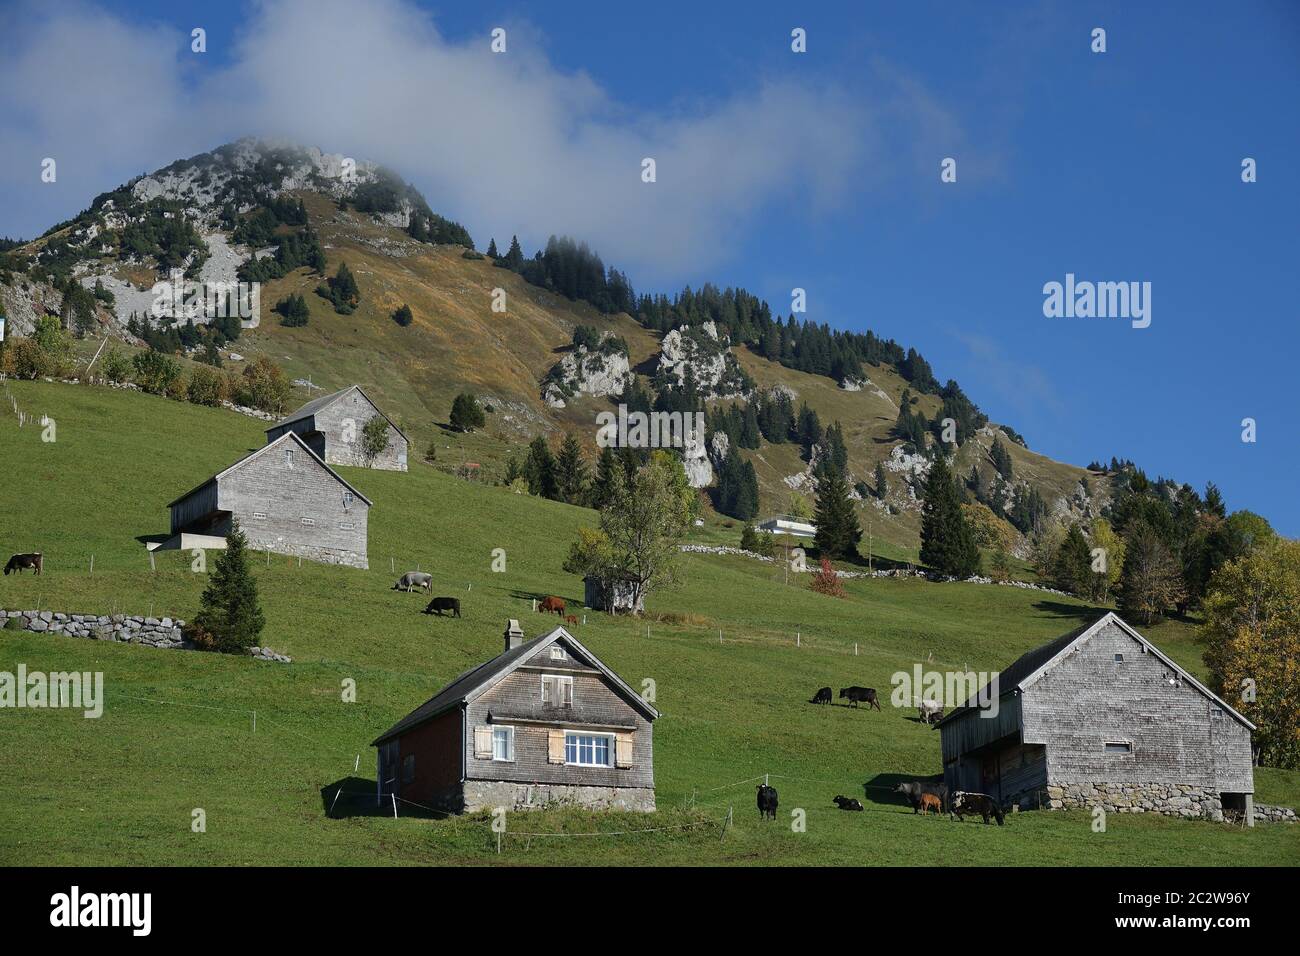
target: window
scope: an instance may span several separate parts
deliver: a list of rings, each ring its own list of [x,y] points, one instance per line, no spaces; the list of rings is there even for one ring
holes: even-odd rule
[[[497,761],[514,762],[514,727],[494,727],[492,733],[492,760]]]
[[[1132,745],[1128,742],[1106,742],[1104,745],[1104,751],[1109,754],[1127,754],[1132,752]]]
[[[311,518],[304,517],[301,518],[301,522],[304,527],[315,527],[315,520]]]
[[[610,738],[605,735],[596,735],[568,733],[565,738],[565,762],[572,765],[606,767],[611,766],[610,757]]]
[[[267,516],[266,513],[260,512],[254,512],[252,516],[255,520],[265,520]]]
[[[340,530],[350,531],[355,529],[355,524],[351,522],[343,522],[338,525]]]
[[[550,658],[553,660],[565,660],[567,657],[565,650],[562,646],[554,645],[550,649]]]
[[[1117,664],[1122,664],[1124,661],[1124,655],[1121,653],[1116,653],[1114,656],[1114,662]]]
[[[405,784],[413,783],[415,778],[415,755],[411,754],[404,757],[402,767],[402,782]]]
[[[573,678],[569,676],[545,675],[542,678],[542,703],[544,707],[571,707],[573,703]]]
[[[350,507],[354,500],[354,496],[351,492],[345,491],[343,494],[343,500],[345,511]]]
[[[287,467],[291,469],[293,468],[294,460],[294,448],[285,448],[285,462]]]

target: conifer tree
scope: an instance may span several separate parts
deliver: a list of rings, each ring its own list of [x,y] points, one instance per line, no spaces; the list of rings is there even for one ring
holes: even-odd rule
[[[590,490],[590,505],[599,511],[609,505],[616,490],[616,482],[621,478],[622,468],[614,449],[606,444],[602,449],[598,459],[595,477]]]
[[[877,498],[881,500],[885,500],[888,490],[888,482],[885,470],[882,462],[878,461],[875,467],[875,493]]]
[[[559,500],[559,491],[556,475],[555,459],[544,437],[540,435],[530,443],[528,455],[523,466],[523,476],[528,484],[530,493],[553,500]]]
[[[943,574],[961,578],[968,577],[978,571],[980,560],[974,534],[961,510],[959,495],[949,466],[943,455],[939,455],[932,464],[928,475],[922,512],[921,548],[920,557],[924,564]]]
[[[256,644],[265,622],[259,605],[257,586],[249,565],[247,554],[247,539],[233,518],[231,529],[226,538],[226,548],[217,558],[209,582],[200,599],[200,610],[193,621],[200,634],[210,640],[214,649],[224,653],[243,653]]]
[[[495,239],[491,237],[486,253],[488,257],[495,260],[500,257],[495,243]]]
[[[588,479],[587,464],[578,441],[571,433],[567,433],[556,460],[555,471],[557,486],[560,498],[567,503],[577,505],[582,504],[586,501]]]
[[[817,529],[815,541],[821,555],[832,559],[858,556],[857,547],[862,534],[849,492],[849,486],[842,472],[832,468],[827,470],[818,482],[815,522]]]

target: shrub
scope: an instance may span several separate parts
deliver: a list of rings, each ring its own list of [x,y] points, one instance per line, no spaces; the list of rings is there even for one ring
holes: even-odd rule
[[[134,382],[147,392],[160,395],[167,394],[172,384],[182,373],[179,364],[169,357],[157,352],[150,350],[136,354],[132,360]]]
[[[189,392],[188,382],[183,374],[179,374],[167,383],[165,394],[167,398],[178,401],[183,401],[187,400]]]
[[[114,345],[106,354],[101,364],[101,368],[105,378],[115,384],[120,384],[129,380],[132,368],[131,360],[120,350]]]
[[[239,404],[275,414],[283,413],[292,391],[292,386],[282,369],[264,355],[245,368],[234,389],[233,400]]]
[[[406,327],[411,326],[413,319],[413,313],[408,304],[404,304],[391,315],[393,319],[399,326]]]
[[[437,449],[436,442],[431,441],[426,449],[424,453],[424,460],[431,462],[436,461],[437,455]]]
[[[450,416],[450,425],[457,430],[466,432],[482,427],[485,423],[485,416],[475,397],[472,393],[461,393],[454,400]]]
[[[814,573],[809,586],[811,590],[824,595],[841,598],[846,597],[842,582],[831,566],[829,559],[822,558],[820,564],[820,570]]]
[[[188,399],[191,403],[212,407],[218,407],[229,398],[230,382],[227,376],[213,368],[201,365],[194,368],[189,382]]]

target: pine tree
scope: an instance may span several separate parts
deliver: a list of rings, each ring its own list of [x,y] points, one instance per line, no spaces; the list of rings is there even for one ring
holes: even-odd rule
[[[200,609],[193,622],[200,634],[210,641],[214,649],[224,653],[243,653],[256,644],[265,622],[259,605],[257,586],[249,565],[247,554],[247,539],[240,529],[237,520],[233,519],[231,529],[226,538],[226,548],[217,558],[209,582],[200,599]]]
[[[561,499],[570,504],[583,504],[586,498],[588,478],[587,465],[578,440],[569,432],[565,437],[556,461],[555,472],[558,491]]]
[[[1071,593],[1087,595],[1092,585],[1091,550],[1078,524],[1073,524],[1068,530],[1065,538],[1056,554],[1054,577],[1056,586]]]
[[[885,470],[882,462],[878,461],[875,467],[875,493],[877,498],[881,500],[885,500],[888,490],[888,482]]]
[[[608,445],[602,448],[597,464],[596,475],[591,487],[589,497],[591,506],[598,510],[605,508],[611,501],[616,491],[616,482],[620,479],[622,468],[613,448]]]
[[[461,393],[454,399],[448,423],[457,430],[467,432],[482,427],[485,423],[485,415],[474,394],[470,393]]]
[[[494,260],[499,258],[499,254],[495,243],[495,239],[491,238],[486,252],[486,256]]]
[[[842,472],[829,468],[818,482],[815,522],[817,529],[815,541],[821,555],[832,559],[858,556],[857,548],[862,533],[849,492],[849,486]]]
[[[930,467],[923,503],[920,558],[924,564],[945,575],[966,578],[978,571],[980,559],[973,531],[961,511],[959,495],[945,456],[939,455]]]
[[[999,475],[1007,481],[1011,481],[1013,476],[1013,470],[1011,457],[999,439],[996,436],[990,451],[990,457]]]
[[[555,459],[544,437],[540,435],[530,443],[528,455],[523,466],[523,476],[528,484],[530,493],[553,500],[558,500],[559,492],[556,476]]]

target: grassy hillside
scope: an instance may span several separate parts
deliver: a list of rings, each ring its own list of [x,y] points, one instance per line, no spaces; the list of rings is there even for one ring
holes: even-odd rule
[[[259,556],[256,571],[267,621],[264,644],[295,657],[292,666],[0,630],[0,669],[103,671],[107,704],[98,721],[64,710],[6,710],[0,761],[0,864],[64,863],[271,864],[694,864],[1219,864],[1300,862],[1300,828],[1262,826],[1249,831],[1208,823],[1113,815],[1106,834],[1093,834],[1087,813],[1017,813],[1001,828],[915,817],[887,792],[897,778],[939,771],[938,734],[891,706],[879,713],[805,703],[817,686],[856,683],[888,689],[891,674],[914,664],[991,670],[1100,612],[1078,602],[1014,588],[888,580],[849,581],[847,601],[818,597],[771,565],[742,558],[687,555],[682,587],[651,598],[645,622],[590,615],[576,635],[635,686],[653,678],[662,717],[655,728],[658,813],[650,817],[570,811],[512,815],[500,857],[485,816],[435,821],[407,806],[399,820],[373,805],[374,754],[368,742],[461,670],[498,652],[506,618],[519,617],[530,637],[554,623],[530,613],[530,597],[552,592],[580,605],[582,583],[559,568],[575,529],[596,517],[588,511],[462,482],[419,463],[406,475],[344,468],[344,475],[372,499],[369,572]],[[7,383],[24,410],[56,419],[57,443],[0,412],[0,549],[45,551],[46,574],[0,578],[0,606],[192,617],[205,580],[178,554],[160,555],[154,572],[137,537],[166,530],[166,502],[262,441],[260,422],[124,391],[40,383]],[[432,570],[436,592],[462,597],[464,620],[427,618],[421,597],[390,591],[395,569]],[[1168,622],[1147,632],[1164,650],[1198,673],[1200,652],[1188,627]],[[1256,785],[1262,802],[1300,802],[1300,774],[1260,771]],[[767,773],[782,796],[777,823],[758,822],[751,778]],[[829,801],[838,793],[867,797],[865,814],[841,813]],[[807,810],[807,833],[791,832],[788,810]],[[615,830],[607,837],[524,837],[528,833],[589,833]],[[491,550],[507,549],[507,572],[491,572]],[[357,703],[342,703],[340,685],[355,679]],[[206,812],[207,833],[191,833],[191,813]],[[735,825],[723,836],[718,828],[732,805]],[[326,814],[339,787],[349,792]]]

